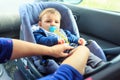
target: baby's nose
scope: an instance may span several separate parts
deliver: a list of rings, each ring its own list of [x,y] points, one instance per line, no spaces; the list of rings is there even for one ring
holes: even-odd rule
[[[51,22],[51,26],[54,26],[55,24],[55,22]]]

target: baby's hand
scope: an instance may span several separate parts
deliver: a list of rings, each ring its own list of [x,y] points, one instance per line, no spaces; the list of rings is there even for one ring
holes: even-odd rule
[[[85,39],[81,38],[79,38],[78,42],[79,44],[84,46],[86,43]]]
[[[58,42],[58,44],[61,44],[65,43],[64,39],[59,39]]]

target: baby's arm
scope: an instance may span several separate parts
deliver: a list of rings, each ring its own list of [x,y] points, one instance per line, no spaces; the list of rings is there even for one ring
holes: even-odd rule
[[[58,38],[53,36],[46,36],[43,32],[37,31],[32,33],[34,33],[34,35],[35,39],[38,44],[43,44],[44,45],[51,46],[57,44],[58,44]]]

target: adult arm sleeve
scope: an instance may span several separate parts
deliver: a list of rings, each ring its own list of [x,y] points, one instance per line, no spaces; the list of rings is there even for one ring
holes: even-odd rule
[[[0,38],[0,63],[4,63],[10,59],[12,53],[13,45],[12,39],[8,38]]]
[[[62,64],[55,73],[47,76],[40,79],[37,80],[83,80],[83,77],[77,70],[70,66],[66,64]]]

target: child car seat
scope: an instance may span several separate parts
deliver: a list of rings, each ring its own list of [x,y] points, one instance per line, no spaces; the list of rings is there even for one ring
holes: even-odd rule
[[[23,40],[28,41],[33,43],[37,43],[36,42],[33,35],[32,28],[31,30],[32,25],[37,24],[39,20],[38,15],[39,17],[40,12],[46,8],[55,8],[60,12],[62,17],[61,24],[61,28],[69,30],[72,33],[79,37],[80,35],[78,31],[77,25],[73,15],[70,9],[60,3],[56,2],[33,2],[31,3],[26,3],[20,6],[19,12],[20,12],[21,23],[20,38]],[[43,75],[40,73],[38,71],[32,62],[31,57],[30,58],[28,57],[24,58],[23,58],[16,60],[16,64],[21,72],[22,72],[26,79],[32,80],[38,78],[42,77]]]
[[[46,8],[55,8],[61,13],[62,17],[61,24],[62,22],[61,26],[63,29],[67,29],[71,31],[74,34],[79,37],[80,36],[77,28],[77,24],[76,23],[73,15],[72,14],[71,10],[65,6],[57,2],[33,2],[31,3],[26,3],[21,5],[19,11],[20,13],[21,23],[20,38],[23,40],[31,42],[36,43],[35,39],[34,38],[33,33],[31,29],[31,28],[33,24],[37,24],[39,19],[38,17],[41,11]],[[38,71],[32,62],[31,58],[26,57],[26,58],[17,59],[16,62],[16,64],[21,72],[22,72],[25,78],[31,80],[42,77],[43,75],[40,73]]]

